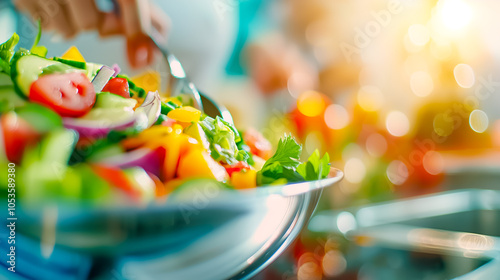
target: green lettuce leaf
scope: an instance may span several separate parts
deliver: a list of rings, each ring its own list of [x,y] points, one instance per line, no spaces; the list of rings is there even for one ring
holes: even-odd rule
[[[223,161],[229,164],[233,164],[239,161],[247,161],[251,157],[244,151],[240,151],[236,143],[236,140],[241,140],[239,133],[236,135],[233,129],[229,126],[220,117],[213,118],[205,116],[199,123],[207,137],[209,144],[210,142],[211,156],[218,161]]]
[[[330,158],[328,153],[325,153],[322,159],[318,150],[316,149],[310,157],[309,157],[308,161],[301,164],[297,168],[297,172],[302,176],[308,181],[322,179],[327,177],[330,171],[330,162],[329,164]]]
[[[19,36],[15,33],[14,33],[11,38],[2,44],[0,44],[0,72],[2,72],[10,75],[10,62],[15,52],[14,53],[14,48],[17,44],[19,40]]]

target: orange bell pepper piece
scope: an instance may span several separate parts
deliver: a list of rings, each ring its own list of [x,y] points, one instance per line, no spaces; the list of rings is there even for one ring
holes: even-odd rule
[[[210,178],[215,179],[219,181],[226,181],[229,177],[224,167],[214,160],[205,150],[201,149],[192,149],[185,155],[180,159],[179,166],[177,172],[179,178]]]
[[[237,189],[244,189],[255,188],[256,186],[256,176],[257,172],[255,170],[251,169],[246,169],[248,170],[240,170],[242,171],[232,173],[231,180],[231,184]]]

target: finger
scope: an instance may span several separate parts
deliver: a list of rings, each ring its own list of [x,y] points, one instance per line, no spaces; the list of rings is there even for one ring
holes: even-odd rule
[[[47,18],[49,22],[48,23],[50,27],[55,29],[59,33],[67,38],[73,37],[79,31],[74,27],[72,22],[69,17],[67,9],[67,0],[57,2],[53,0],[49,0],[47,1],[38,1],[38,9],[44,11],[48,16]]]
[[[155,47],[151,40],[148,36],[143,34],[138,35],[127,39],[127,57],[130,64],[133,68],[139,68],[147,66],[148,64],[152,63],[154,56]]]
[[[40,20],[41,22],[42,28],[47,29],[51,29],[49,17],[44,11],[39,9],[36,0],[17,0],[13,2],[15,6],[19,11],[27,13],[31,16],[33,20]]]
[[[149,15],[150,17],[149,1],[131,0],[118,0],[120,10],[120,14],[122,21],[123,26],[126,37],[130,39],[140,34],[147,34],[149,30],[150,26],[150,22]]]
[[[67,4],[67,9],[69,12],[69,18],[71,18],[75,29],[82,30],[86,30],[97,29],[98,25],[99,12],[96,5],[94,1],[70,0],[66,0]]]
[[[171,22],[170,18],[163,12],[163,10],[154,5],[153,5],[150,10],[151,16],[150,14],[152,27],[154,28],[161,34],[166,38],[169,31],[170,30]]]
[[[99,23],[99,28],[98,26],[100,36],[104,36],[102,37],[120,34],[124,33],[123,27],[122,26],[120,17],[114,13],[105,13],[100,16]]]

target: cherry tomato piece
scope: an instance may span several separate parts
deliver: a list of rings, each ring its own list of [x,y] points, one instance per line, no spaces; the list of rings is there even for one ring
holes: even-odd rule
[[[126,98],[130,98],[130,94],[128,81],[124,78],[112,78],[112,79],[108,81],[108,82],[103,89],[102,92],[109,92]]]
[[[50,108],[63,117],[80,117],[87,113],[94,105],[96,98],[96,94],[92,84],[86,75],[80,72],[73,73],[43,75],[31,84],[29,96],[30,101],[41,104]]]
[[[246,130],[243,136],[244,142],[249,146],[251,153],[260,157],[267,160],[271,157],[272,153],[272,145],[261,133],[254,129],[251,128]]]
[[[3,137],[5,149],[5,153],[8,160],[17,164],[19,164],[22,158],[24,151],[27,146],[36,144],[38,142],[40,135],[28,122],[23,119],[18,117],[15,113],[10,112],[1,116],[0,121]]]
[[[117,188],[122,190],[132,198],[136,198],[140,197],[140,193],[132,184],[124,172],[120,168],[94,164],[90,166],[94,172],[99,176],[110,184]]]
[[[236,163],[231,165],[225,165],[226,172],[231,176],[233,172],[238,172],[244,169],[249,169],[250,167],[247,162],[240,161]]]

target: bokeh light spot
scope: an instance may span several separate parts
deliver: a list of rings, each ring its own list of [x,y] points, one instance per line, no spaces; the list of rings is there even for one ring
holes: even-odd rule
[[[430,36],[428,29],[424,25],[420,24],[414,24],[409,27],[408,32],[409,38],[412,43],[418,46],[422,46],[426,44],[429,42]]]
[[[433,175],[437,175],[442,173],[444,168],[444,160],[442,156],[439,152],[433,151],[429,151],[424,155],[423,162],[423,166],[426,171],[430,174]]]
[[[355,183],[360,183],[365,178],[366,174],[366,169],[365,165],[360,159],[356,158],[352,158],[348,160],[347,160],[344,167],[344,172],[345,178],[348,182]]]
[[[408,179],[409,175],[408,167],[402,162],[398,160],[394,160],[388,165],[386,173],[387,177],[392,184],[397,185],[401,185]]]
[[[344,234],[345,234],[350,231],[356,229],[356,220],[354,216],[349,212],[343,212],[338,215],[337,222],[337,226],[338,230]]]
[[[392,111],[387,115],[386,120],[386,127],[389,133],[394,136],[399,137],[406,135],[409,131],[410,127],[410,123],[408,117],[403,113],[399,111]]]
[[[298,110],[306,116],[313,117],[320,115],[324,112],[326,106],[325,101],[321,93],[314,91],[306,91],[300,95],[297,101]]]
[[[363,86],[359,91],[357,97],[358,102],[361,108],[365,110],[370,112],[379,110],[383,105],[385,101],[384,96],[380,90],[380,89],[374,86],[368,86]]]
[[[336,276],[342,274],[345,270],[347,266],[347,262],[345,258],[342,253],[336,250],[329,250],[324,256],[322,262],[323,273],[327,276],[331,277]]]
[[[376,133],[374,133],[369,136],[366,141],[366,149],[369,154],[374,157],[379,157],[383,155],[384,155],[387,150],[388,145],[386,140],[385,137],[380,134]]]
[[[287,81],[287,87],[290,94],[293,98],[297,99],[303,91],[314,87],[315,85],[315,81],[309,76],[302,72],[294,72],[289,78]]]
[[[365,154],[362,147],[355,143],[350,143],[346,145],[342,151],[341,156],[341,157],[344,162],[351,158],[360,158],[360,159],[364,158]]]
[[[297,275],[297,279],[300,280],[321,280],[322,278],[322,272],[320,267],[316,262],[310,261],[312,262],[307,262],[303,264],[298,268]]]
[[[484,111],[480,110],[476,110],[472,111],[469,117],[469,120],[470,126],[475,132],[482,133],[486,131],[488,127],[489,123],[489,120],[487,115]]]
[[[465,1],[461,0],[440,0],[438,3],[441,19],[445,27],[451,30],[457,31],[463,28],[468,25],[472,17],[471,8]]]
[[[412,92],[416,95],[420,97],[423,97],[427,96],[433,91],[434,87],[434,83],[432,78],[428,72],[424,71],[417,71],[412,74],[410,78],[410,85]]]
[[[331,104],[326,108],[324,117],[326,125],[330,128],[333,129],[337,129],[335,130],[341,129],[347,126],[348,125],[350,120],[349,115],[347,111],[343,106],[336,104]]]
[[[475,75],[473,70],[471,66],[467,64],[459,64],[455,66],[454,71],[454,76],[457,83],[460,87],[465,88],[470,88],[474,85],[475,81]]]

